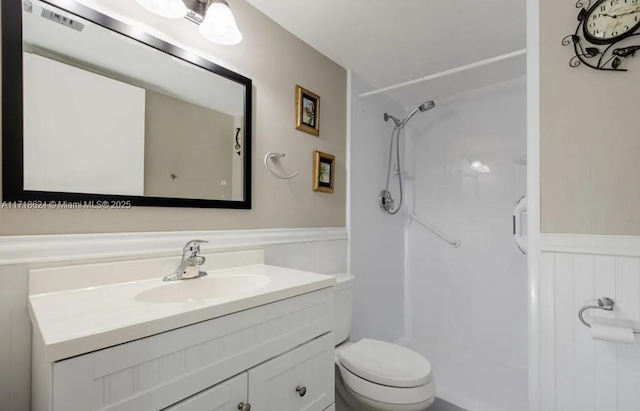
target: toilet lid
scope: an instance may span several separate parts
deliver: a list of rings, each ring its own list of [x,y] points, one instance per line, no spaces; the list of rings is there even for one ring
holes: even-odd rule
[[[364,339],[338,352],[337,355],[340,362],[348,371],[364,379],[377,384],[393,387],[416,387],[424,385],[430,382],[432,378],[431,364],[419,354],[407,348],[395,344],[374,340]]]

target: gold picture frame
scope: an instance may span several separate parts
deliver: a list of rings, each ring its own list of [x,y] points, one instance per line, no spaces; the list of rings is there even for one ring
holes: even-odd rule
[[[320,96],[298,85],[296,87],[295,101],[296,111],[296,129],[313,135],[318,137],[320,132]]]
[[[314,170],[313,174],[314,178],[313,185],[313,190],[317,192],[330,193],[334,193],[335,171],[335,156],[318,151],[314,151]]]

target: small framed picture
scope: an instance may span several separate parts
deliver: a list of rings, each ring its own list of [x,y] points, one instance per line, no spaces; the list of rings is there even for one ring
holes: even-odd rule
[[[305,89],[298,85],[296,88],[296,129],[319,137],[320,107],[320,97],[316,94]]]
[[[323,152],[315,151],[314,156],[314,177],[313,190],[317,192],[332,193],[334,192],[335,169],[335,156]]]

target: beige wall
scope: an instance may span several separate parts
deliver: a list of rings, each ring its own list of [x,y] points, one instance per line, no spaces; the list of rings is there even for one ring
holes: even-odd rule
[[[640,98],[640,57],[622,61],[630,72],[622,73],[599,72],[586,67],[571,68],[568,63],[573,54],[572,48],[560,45],[563,37],[576,31],[578,11],[573,0],[541,0],[541,169],[542,233],[553,233],[639,235],[640,231],[640,134],[637,121]]]
[[[184,101],[159,93],[147,90],[146,95],[145,147],[144,172],[144,193],[148,196],[231,200],[233,147],[234,143],[234,117],[229,115]],[[171,178],[172,173],[176,175],[175,179]]]
[[[213,45],[198,35],[197,27],[188,22],[163,19],[143,11],[136,15],[136,19],[151,27],[163,31],[157,35],[170,36],[175,41],[209,56],[217,62],[252,79],[254,83],[253,182],[253,210],[237,210],[148,208],[136,208],[129,210],[14,210],[0,209],[0,235],[31,234],[220,229],[345,226],[346,178],[346,70],[298,39],[251,6],[244,0],[229,0],[245,39],[239,46],[229,47]],[[320,138],[294,130],[294,91],[297,83],[321,95],[322,113]],[[334,195],[312,192],[312,156],[314,149],[337,155],[337,176]],[[261,164],[263,156],[270,151],[287,152],[287,157],[283,161],[284,173],[300,172],[299,177],[288,182],[277,180],[267,174]],[[86,0],[82,2],[97,8],[112,7],[108,12],[131,16],[131,10],[140,10],[135,2],[114,2],[107,0]]]

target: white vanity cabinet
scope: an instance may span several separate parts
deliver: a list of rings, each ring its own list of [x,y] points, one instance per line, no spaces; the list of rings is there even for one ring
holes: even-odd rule
[[[250,411],[324,411],[334,403],[333,335],[329,333],[321,337],[226,381],[168,408],[167,411],[234,411],[239,410]]]
[[[93,410],[124,411],[155,411],[167,409],[174,411],[228,411],[241,409],[240,404],[250,404],[251,411],[325,411],[334,403],[334,344],[332,330],[333,295],[331,287],[312,292],[115,346],[52,363],[41,361],[37,351],[43,344],[34,341],[33,411],[89,411]]]

